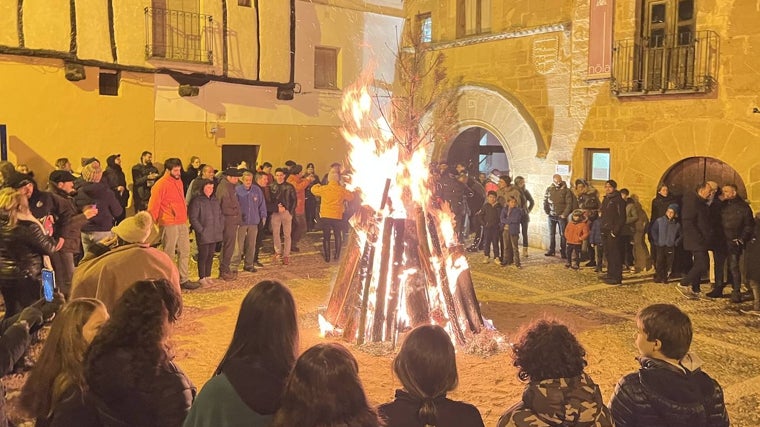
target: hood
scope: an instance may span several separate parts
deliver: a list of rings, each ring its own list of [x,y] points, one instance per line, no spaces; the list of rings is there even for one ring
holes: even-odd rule
[[[102,200],[106,198],[106,193],[110,191],[109,187],[105,183],[101,182],[84,182],[76,191],[93,199]]]
[[[691,357],[688,362],[682,360],[682,369],[660,360],[655,359],[643,358],[640,361],[642,368],[639,372],[640,382],[652,397],[649,401],[662,419],[666,420],[668,425],[685,426],[693,426],[706,425],[706,411],[704,405],[706,398],[712,395],[714,388],[712,380],[708,377],[697,367],[700,363]],[[687,364],[695,370],[686,369]]]
[[[522,399],[525,406],[533,411],[536,417],[549,425],[560,425],[568,427],[592,425],[601,418],[605,417],[605,408],[599,387],[594,383],[588,375],[582,374],[581,376],[572,378],[550,379],[535,383],[531,382],[524,392]]]
[[[121,170],[121,165],[119,165],[115,163],[115,159],[121,156],[117,155],[109,155],[106,162],[107,164],[107,168],[118,170]]]

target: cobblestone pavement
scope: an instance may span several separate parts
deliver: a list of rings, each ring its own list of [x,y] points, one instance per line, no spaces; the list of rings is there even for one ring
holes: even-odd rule
[[[695,330],[692,350],[704,360],[704,369],[723,385],[733,426],[760,426],[760,318],[740,314],[739,308],[750,308],[750,302],[737,306],[724,299],[713,301],[687,301],[673,285],[653,284],[651,274],[627,275],[622,286],[610,286],[599,283],[593,269],[567,270],[560,259],[544,257],[542,252],[532,249],[521,270],[482,263],[482,254],[470,254],[471,270],[484,316],[492,319],[499,331],[509,337],[519,326],[537,317],[547,315],[563,320],[571,326],[588,352],[588,371],[608,399],[617,381],[623,374],[636,368],[633,315],[644,305],[660,302],[677,304],[691,316]],[[284,281],[292,289],[299,308],[302,348],[318,343],[317,315],[327,302],[331,280],[337,269],[337,263],[326,264],[319,255],[319,234],[311,232],[301,246],[302,252],[294,255],[290,266],[268,266],[253,274],[241,274],[236,282],[218,282],[210,288],[184,293],[185,313],[176,328],[175,339],[178,363],[200,388],[212,373],[230,339],[241,300],[251,286],[264,278],[274,278]],[[460,384],[451,397],[473,403],[480,409],[487,425],[494,425],[501,412],[520,397],[523,386],[516,377],[516,372],[507,353],[484,357],[458,352]],[[391,372],[392,354],[351,347],[360,364],[360,373],[369,396],[376,404],[390,400],[398,384]]]

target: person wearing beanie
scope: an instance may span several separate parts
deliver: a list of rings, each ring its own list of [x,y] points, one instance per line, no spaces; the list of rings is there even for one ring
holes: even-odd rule
[[[142,211],[134,216],[127,218],[112,229],[113,237],[94,245],[75,271],[72,282],[71,298],[96,298],[103,302],[108,310],[112,310],[122,293],[138,281],[153,279],[166,279],[176,291],[180,292],[179,272],[171,257],[159,249],[150,246],[158,236],[158,230],[148,212]]]
[[[319,217],[320,227],[323,232],[323,256],[326,262],[330,262],[331,258],[331,232],[335,237],[335,246],[334,259],[338,261],[342,242],[342,220],[345,207],[344,202],[349,201],[354,199],[354,194],[340,185],[340,173],[332,169],[327,175],[327,185],[316,184],[310,188],[314,195],[321,198],[321,202],[319,212]]]
[[[654,283],[668,283],[669,277],[672,271],[674,258],[675,248],[682,241],[681,228],[681,224],[676,220],[680,206],[672,202],[667,208],[664,215],[656,219],[651,229],[652,244],[657,248],[656,251]]]
[[[583,244],[589,237],[590,231],[588,222],[585,216],[584,210],[576,209],[572,213],[569,221],[565,229],[565,237],[567,241],[567,261],[565,265],[566,268],[571,268],[575,270],[579,269],[581,250]]]
[[[81,235],[83,250],[86,255],[90,246],[102,240],[112,237],[111,229],[115,223],[116,219],[123,213],[123,208],[116,198],[115,194],[110,189],[106,183],[102,182],[103,171],[98,161],[87,164],[82,170],[81,175],[83,183],[77,188],[77,193],[74,197],[75,203],[79,211],[83,211],[94,206],[97,207],[97,214],[83,226]]]

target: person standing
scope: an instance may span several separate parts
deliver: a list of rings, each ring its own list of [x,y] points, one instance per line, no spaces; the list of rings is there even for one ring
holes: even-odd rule
[[[148,203],[151,196],[151,190],[156,181],[159,176],[158,169],[152,164],[152,153],[148,151],[143,151],[139,163],[132,167],[133,191],[134,208],[136,213],[147,209]]]
[[[224,219],[224,228],[220,261],[220,279],[227,281],[235,280],[238,272],[231,269],[231,261],[234,254],[237,241],[237,236],[238,228],[242,221],[240,205],[236,193],[236,189],[239,179],[242,175],[242,170],[235,168],[229,168],[224,171],[223,178],[217,187],[216,192],[216,197],[219,201]]]
[[[514,263],[515,267],[521,268],[519,252],[519,242],[518,242],[523,212],[514,196],[509,196],[507,200],[507,204],[502,210],[500,218],[500,224],[503,230],[502,235],[502,260],[501,265],[504,266]]]
[[[656,254],[655,272],[654,279],[654,283],[667,283],[672,271],[674,259],[675,247],[680,244],[682,238],[681,231],[681,225],[676,219],[679,209],[678,205],[674,203],[668,207],[663,216],[656,218],[651,228],[651,239],[653,250]]]
[[[275,254],[273,258],[273,263],[277,263],[281,260],[284,265],[288,265],[290,261],[292,221],[297,202],[295,188],[290,184],[286,182],[286,171],[282,168],[277,168],[274,175],[275,182],[269,187],[273,205],[275,209],[271,216],[271,222],[274,248]],[[284,242],[281,240],[280,233],[282,232],[284,236]]]
[[[625,202],[617,190],[617,183],[613,180],[607,180],[604,185],[605,195],[601,205],[600,212],[601,214],[600,223],[603,245],[607,260],[607,275],[602,277],[602,282],[612,285],[617,285],[622,284],[622,260],[623,252],[621,233],[626,221],[626,207]]]
[[[237,232],[237,246],[233,258],[231,262],[233,271],[237,272],[241,259],[244,260],[243,270],[247,272],[256,272],[255,263],[255,251],[259,228],[262,223],[266,221],[267,213],[266,203],[263,192],[258,186],[253,184],[253,174],[247,170],[242,176],[242,185],[238,185],[235,189],[241,212],[241,222]]]
[[[189,206],[189,219],[195,233],[198,250],[198,262],[199,281],[203,286],[211,284],[211,270],[215,246],[223,240],[223,217],[220,205],[214,194],[214,180],[205,180],[199,184],[201,188],[201,193],[194,197]]]
[[[263,239],[268,225],[271,221],[271,215],[277,208],[272,204],[269,183],[269,178],[264,172],[257,172],[254,177],[255,179],[255,185],[258,186],[264,196],[264,201],[267,215],[266,216],[266,220],[260,221],[256,241],[256,245],[254,253],[254,267],[263,268],[264,266],[259,260],[260,251],[263,245]]]
[[[104,172],[102,179],[113,192],[117,200],[122,207],[122,213],[115,218],[115,223],[118,224],[126,217],[126,208],[128,204],[130,193],[127,187],[126,178],[121,166],[121,162],[120,153],[107,157],[107,167]]]
[[[523,211],[523,218],[521,224],[521,228],[523,251],[522,256],[527,259],[528,255],[528,226],[530,219],[529,215],[535,204],[535,202],[531,194],[525,185],[525,178],[521,176],[517,176],[515,179],[514,184],[521,193],[524,204],[522,207]]]
[[[297,245],[306,233],[307,229],[305,206],[306,200],[305,190],[314,180],[313,174],[305,178],[302,175],[303,169],[301,165],[296,165],[291,168],[291,172],[286,181],[291,184],[295,189],[297,202],[295,210],[294,222],[293,226],[292,237],[291,251],[296,252],[300,251]]]
[[[154,221],[161,228],[161,243],[164,251],[172,260],[177,253],[177,266],[181,288],[191,290],[199,288],[202,284],[190,281],[188,276],[190,254],[188,217],[181,178],[182,164],[179,158],[168,158],[164,164],[164,175],[153,186],[147,209]]]
[[[123,210],[114,194],[102,180],[103,172],[98,162],[94,162],[89,164],[82,169],[82,176],[83,182],[79,188],[75,197],[77,208],[82,211],[89,207],[96,206],[98,210],[96,215],[87,222],[81,229],[82,244],[85,255],[90,246],[102,240],[112,236],[111,230],[114,225],[116,218],[122,214]]]
[[[312,187],[312,191],[315,196],[322,197],[319,214],[320,218],[320,227],[323,232],[323,255],[326,262],[330,262],[331,256],[331,231],[335,237],[335,246],[334,259],[338,261],[342,244],[342,220],[346,201],[350,201],[354,199],[354,194],[339,184],[340,177],[339,173],[332,171],[328,175],[328,183],[324,185],[317,184]]]
[[[485,264],[490,263],[490,259],[491,248],[493,248],[494,262],[499,264],[501,259],[499,240],[501,239],[500,226],[500,219],[502,210],[502,206],[497,201],[497,193],[492,191],[487,194],[486,201],[478,212],[483,229],[482,233],[484,244],[484,252],[485,258],[483,262]]]
[[[707,201],[713,192],[709,184],[705,182],[697,186],[696,190],[684,195],[682,213],[683,241],[684,249],[691,252],[693,259],[693,265],[687,274],[682,278],[678,288],[681,293],[690,298],[698,298],[700,294],[700,285],[703,274],[707,272],[709,267],[708,248],[711,231]]]
[[[215,190],[218,183],[217,184],[214,174],[214,170],[213,166],[209,165],[203,165],[200,170],[199,176],[191,181],[186,192],[186,202],[188,207],[193,197],[197,195],[202,194],[202,188],[205,184],[205,181],[211,180],[214,185]]]
[[[554,174],[552,183],[545,192],[544,199],[544,211],[548,216],[548,220],[550,236],[550,247],[544,256],[554,256],[556,252],[556,238],[557,228],[559,228],[560,240],[560,252],[561,258],[566,259],[566,239],[564,235],[564,231],[568,221],[568,217],[572,211],[573,205],[573,195],[559,174]]]
[[[658,186],[657,193],[651,203],[650,215],[653,221],[657,220],[665,215],[671,204],[676,204],[680,211],[680,205],[678,202],[676,197],[670,193],[668,185],[664,183],[660,183]],[[654,237],[652,234],[652,230],[650,227],[649,234],[649,239],[651,250],[651,256],[655,261],[657,257],[656,251],[660,248],[654,243]],[[674,262],[675,262],[676,253],[674,251]],[[678,247],[674,250],[677,251]],[[674,263],[674,269],[676,267]]]
[[[594,221],[598,219],[598,210],[600,206],[599,194],[598,190],[591,185],[584,179],[577,179],[575,182],[575,193],[577,197],[577,202],[578,208],[583,210],[590,229]],[[587,259],[586,267],[596,267],[595,249],[588,240],[583,243],[581,254],[581,260]]]
[[[189,165],[186,171],[183,171],[182,175],[183,187],[186,194],[192,181],[200,176],[202,166],[200,158],[197,156],[192,156],[190,159]]]

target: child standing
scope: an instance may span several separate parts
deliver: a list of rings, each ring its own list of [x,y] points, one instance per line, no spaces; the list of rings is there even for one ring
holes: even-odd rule
[[[680,243],[682,238],[681,231],[681,225],[676,220],[678,209],[678,205],[674,204],[670,204],[667,209],[665,215],[656,219],[655,223],[650,231],[653,243],[656,247],[655,273],[654,278],[654,283],[667,283],[669,274],[671,272],[673,264],[675,247]]]
[[[601,233],[601,216],[596,216],[598,217],[591,222],[589,239],[589,243],[594,249],[596,259],[594,271],[598,273],[602,272],[604,261],[604,248]]]
[[[521,228],[521,224],[524,213],[518,205],[517,198],[510,195],[507,199],[507,206],[502,209],[500,221],[501,228],[503,229],[502,238],[503,255],[501,265],[504,266],[514,263],[517,268],[521,268],[519,252],[519,235]]]
[[[700,369],[701,362],[696,356],[688,354],[693,334],[690,318],[675,306],[668,304],[655,304],[642,309],[636,316],[637,332],[635,343],[640,355],[638,359],[641,366],[638,371],[626,375],[618,383],[609,404],[614,424],[623,427],[657,427],[661,426],[680,427],[727,427],[731,424],[725,407],[723,392],[719,384]]]
[[[491,248],[493,246],[494,262],[499,264],[500,255],[499,244],[500,235],[499,228],[500,215],[502,207],[497,201],[497,193],[494,191],[489,191],[487,195],[487,199],[479,213],[480,219],[483,226],[483,230],[484,250],[485,258],[483,262],[485,265],[491,261],[490,255]]]
[[[571,220],[567,225],[565,229],[565,236],[567,243],[567,261],[565,265],[566,268],[572,268],[578,271],[582,245],[584,241],[589,238],[589,226],[582,209],[575,209],[571,215]]]

